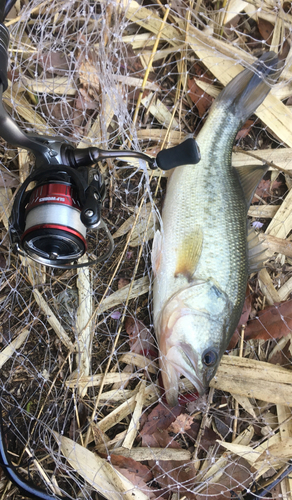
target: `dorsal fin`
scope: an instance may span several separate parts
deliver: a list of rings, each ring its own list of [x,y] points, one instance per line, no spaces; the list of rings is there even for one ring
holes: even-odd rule
[[[240,181],[245,197],[247,208],[249,208],[253,197],[259,183],[264,175],[267,171],[269,167],[265,164],[263,165],[251,165],[247,166],[239,167],[235,169],[239,176]]]

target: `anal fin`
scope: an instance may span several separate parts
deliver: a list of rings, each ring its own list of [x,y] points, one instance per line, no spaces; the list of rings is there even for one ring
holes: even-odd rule
[[[264,266],[265,261],[269,258],[267,251],[267,245],[262,241],[260,241],[258,236],[251,224],[248,221],[247,232],[248,256],[249,272],[257,272],[261,270]]]

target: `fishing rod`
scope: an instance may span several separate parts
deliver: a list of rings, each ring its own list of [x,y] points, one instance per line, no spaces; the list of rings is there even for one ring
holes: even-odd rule
[[[114,249],[113,239],[101,215],[101,208],[106,195],[105,183],[97,165],[99,161],[109,159],[136,158],[146,161],[151,169],[169,170],[185,164],[197,164],[200,160],[199,150],[195,139],[188,139],[179,145],[169,149],[160,151],[155,159],[139,151],[104,150],[97,147],[79,149],[69,142],[60,137],[55,137],[26,134],[13,120],[4,108],[2,98],[8,87],[7,69],[8,65],[9,32],[4,21],[16,0],[0,0],[0,136],[11,145],[31,151],[35,158],[35,165],[32,172],[19,187],[15,197],[9,221],[9,236],[14,253],[29,257],[40,264],[62,269],[71,269],[96,264],[109,258]],[[1,405],[0,401],[0,465],[12,483],[17,486],[23,495],[30,498],[44,500],[69,500],[69,497],[58,496],[40,489],[31,482],[23,479],[9,459],[5,441]],[[87,233],[92,230],[98,233],[102,228],[105,232],[108,242],[108,246],[104,253],[88,259],[84,264],[77,261],[88,251]]]

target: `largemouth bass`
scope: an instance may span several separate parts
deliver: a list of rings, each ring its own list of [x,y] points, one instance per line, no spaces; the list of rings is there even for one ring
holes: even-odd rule
[[[229,83],[214,101],[205,124],[196,139],[201,153],[201,161],[195,165],[187,165],[174,169],[169,180],[162,215],[161,231],[156,231],[153,243],[152,260],[154,275],[153,303],[154,325],[160,351],[160,364],[167,401],[172,405],[177,404],[179,379],[182,374],[192,382],[200,394],[204,393],[216,371],[221,358],[238,323],[242,311],[249,270],[248,251],[248,239],[252,242],[253,265],[262,259],[261,254],[263,250],[247,222],[247,212],[255,190],[266,170],[266,166],[252,166],[236,169],[231,164],[232,148],[237,132],[269,93],[271,85],[279,75],[279,61],[274,53],[268,51],[250,68],[243,71]]]

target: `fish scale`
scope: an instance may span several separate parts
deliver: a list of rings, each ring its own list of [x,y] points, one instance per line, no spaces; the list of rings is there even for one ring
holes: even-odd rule
[[[190,379],[200,393],[206,391],[239,320],[243,305],[248,274],[247,213],[251,197],[266,168],[251,167],[244,174],[235,170],[231,164],[232,148],[237,132],[266,96],[270,89],[267,77],[273,81],[278,77],[278,61],[274,53],[266,53],[255,64],[252,70],[245,70],[229,83],[214,102],[207,119],[196,140],[200,149],[201,159],[197,165],[188,165],[174,169],[168,182],[166,196],[162,213],[162,228],[155,234],[152,256],[154,274],[153,303],[154,326],[160,350],[160,365],[167,399],[170,404],[177,404],[179,377],[183,375]]]

